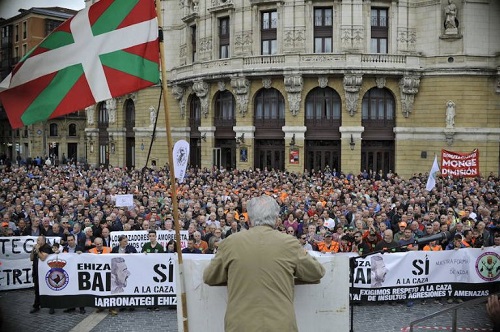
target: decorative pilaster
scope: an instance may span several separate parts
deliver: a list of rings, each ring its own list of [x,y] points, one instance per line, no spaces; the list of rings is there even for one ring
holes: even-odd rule
[[[208,113],[208,91],[209,87],[207,83],[202,80],[198,80],[193,83],[192,89],[200,100],[201,107],[201,111],[204,116],[207,117]]]
[[[344,80],[343,81],[346,98],[346,103],[347,109],[350,115],[350,116],[354,116],[355,111],[356,113],[358,98],[359,100],[359,93],[362,83],[363,79],[361,74],[349,74],[344,76]]]
[[[300,109],[301,94],[303,87],[303,80],[301,75],[286,75],[284,78],[285,89],[287,94],[289,105],[290,110],[293,116],[297,116]]]
[[[185,103],[183,99],[185,90],[183,87],[176,85],[175,84],[172,88],[172,94],[179,104],[181,118],[184,118],[185,116]]]
[[[414,102],[414,98],[418,91],[419,86],[420,82],[420,77],[416,75],[408,75],[401,78],[400,82],[400,86],[402,109],[403,115],[407,118],[412,111]]]
[[[234,92],[236,101],[237,101],[237,106],[241,115],[244,117],[247,111],[248,106],[249,90],[250,84],[249,80],[244,77],[232,77],[231,80],[231,86]]]
[[[109,122],[110,124],[114,124],[116,121],[116,100],[113,98],[106,100],[106,109],[108,110]]]
[[[85,108],[86,115],[87,121],[88,126],[89,125],[93,125],[94,123],[94,119],[95,105],[92,105]]]

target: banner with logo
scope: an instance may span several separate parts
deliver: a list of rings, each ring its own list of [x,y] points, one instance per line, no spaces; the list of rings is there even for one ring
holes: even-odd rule
[[[0,238],[0,291],[33,287],[32,272],[32,263],[30,260],[30,254],[37,240],[37,236],[20,236],[18,237],[6,237]],[[60,242],[60,237],[47,237],[46,239],[47,243],[51,244]]]
[[[461,153],[449,151],[443,149],[441,152],[441,173],[443,177],[476,177],[480,175],[479,170],[479,151],[477,148],[470,153]]]
[[[500,286],[500,247],[488,247],[484,249],[467,249],[433,252],[419,251],[403,253],[377,254],[363,258],[356,259],[356,267],[354,271],[354,288],[350,290],[352,300],[369,301],[383,301],[450,297],[469,297],[486,296]]]
[[[174,266],[174,254],[106,254],[102,255],[88,254],[55,254],[50,256],[44,261],[39,263],[39,281],[42,307],[66,308],[71,307],[98,307],[105,308],[128,307],[147,307],[177,305]]]
[[[141,252],[143,245],[149,241],[148,235],[148,231],[143,230],[141,231],[114,231],[110,233],[111,243],[111,247],[117,246],[119,244],[118,239],[121,235],[126,235],[128,239],[128,244],[134,246],[138,252]],[[167,243],[171,240],[175,240],[175,231],[163,230],[157,230],[157,241],[162,245],[165,250],[167,249]],[[188,231],[182,230],[184,231],[180,231],[181,243],[181,248],[183,249],[187,247],[188,237]]]

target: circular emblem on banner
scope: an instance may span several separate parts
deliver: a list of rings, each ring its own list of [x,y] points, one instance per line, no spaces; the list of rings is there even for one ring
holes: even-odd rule
[[[500,257],[497,253],[493,252],[487,252],[482,254],[477,258],[475,266],[478,276],[482,279],[489,282],[494,281],[499,278],[500,274]]]
[[[57,258],[52,260],[47,263],[51,268],[47,273],[45,277],[46,284],[50,289],[55,291],[59,291],[65,288],[69,281],[69,276],[67,272],[62,268],[66,265],[66,261]]]

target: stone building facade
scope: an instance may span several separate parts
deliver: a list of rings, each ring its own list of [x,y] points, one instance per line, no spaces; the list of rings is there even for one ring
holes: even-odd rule
[[[190,162],[192,166],[235,168],[274,168],[291,171],[331,168],[339,171],[357,173],[363,170],[392,171],[406,177],[416,173],[429,171],[434,155],[445,149],[460,152],[480,151],[480,170],[482,174],[498,173],[500,153],[500,2],[491,0],[395,0],[391,1],[335,0],[331,1],[215,0],[201,2],[197,0],[164,0],[162,15],[168,90],[166,97],[174,141],[184,139],[191,144]],[[92,164],[137,167],[167,164],[167,149],[164,106],[159,101],[161,88],[155,87],[88,107],[86,129],[88,161]]]

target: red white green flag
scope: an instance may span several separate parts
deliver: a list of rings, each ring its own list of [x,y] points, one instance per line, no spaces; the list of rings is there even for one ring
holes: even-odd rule
[[[82,10],[76,15],[62,24],[19,62],[11,73],[0,85],[0,98],[13,129],[77,111],[93,104],[145,88],[159,82],[159,55],[158,28],[154,0],[101,0]]]

